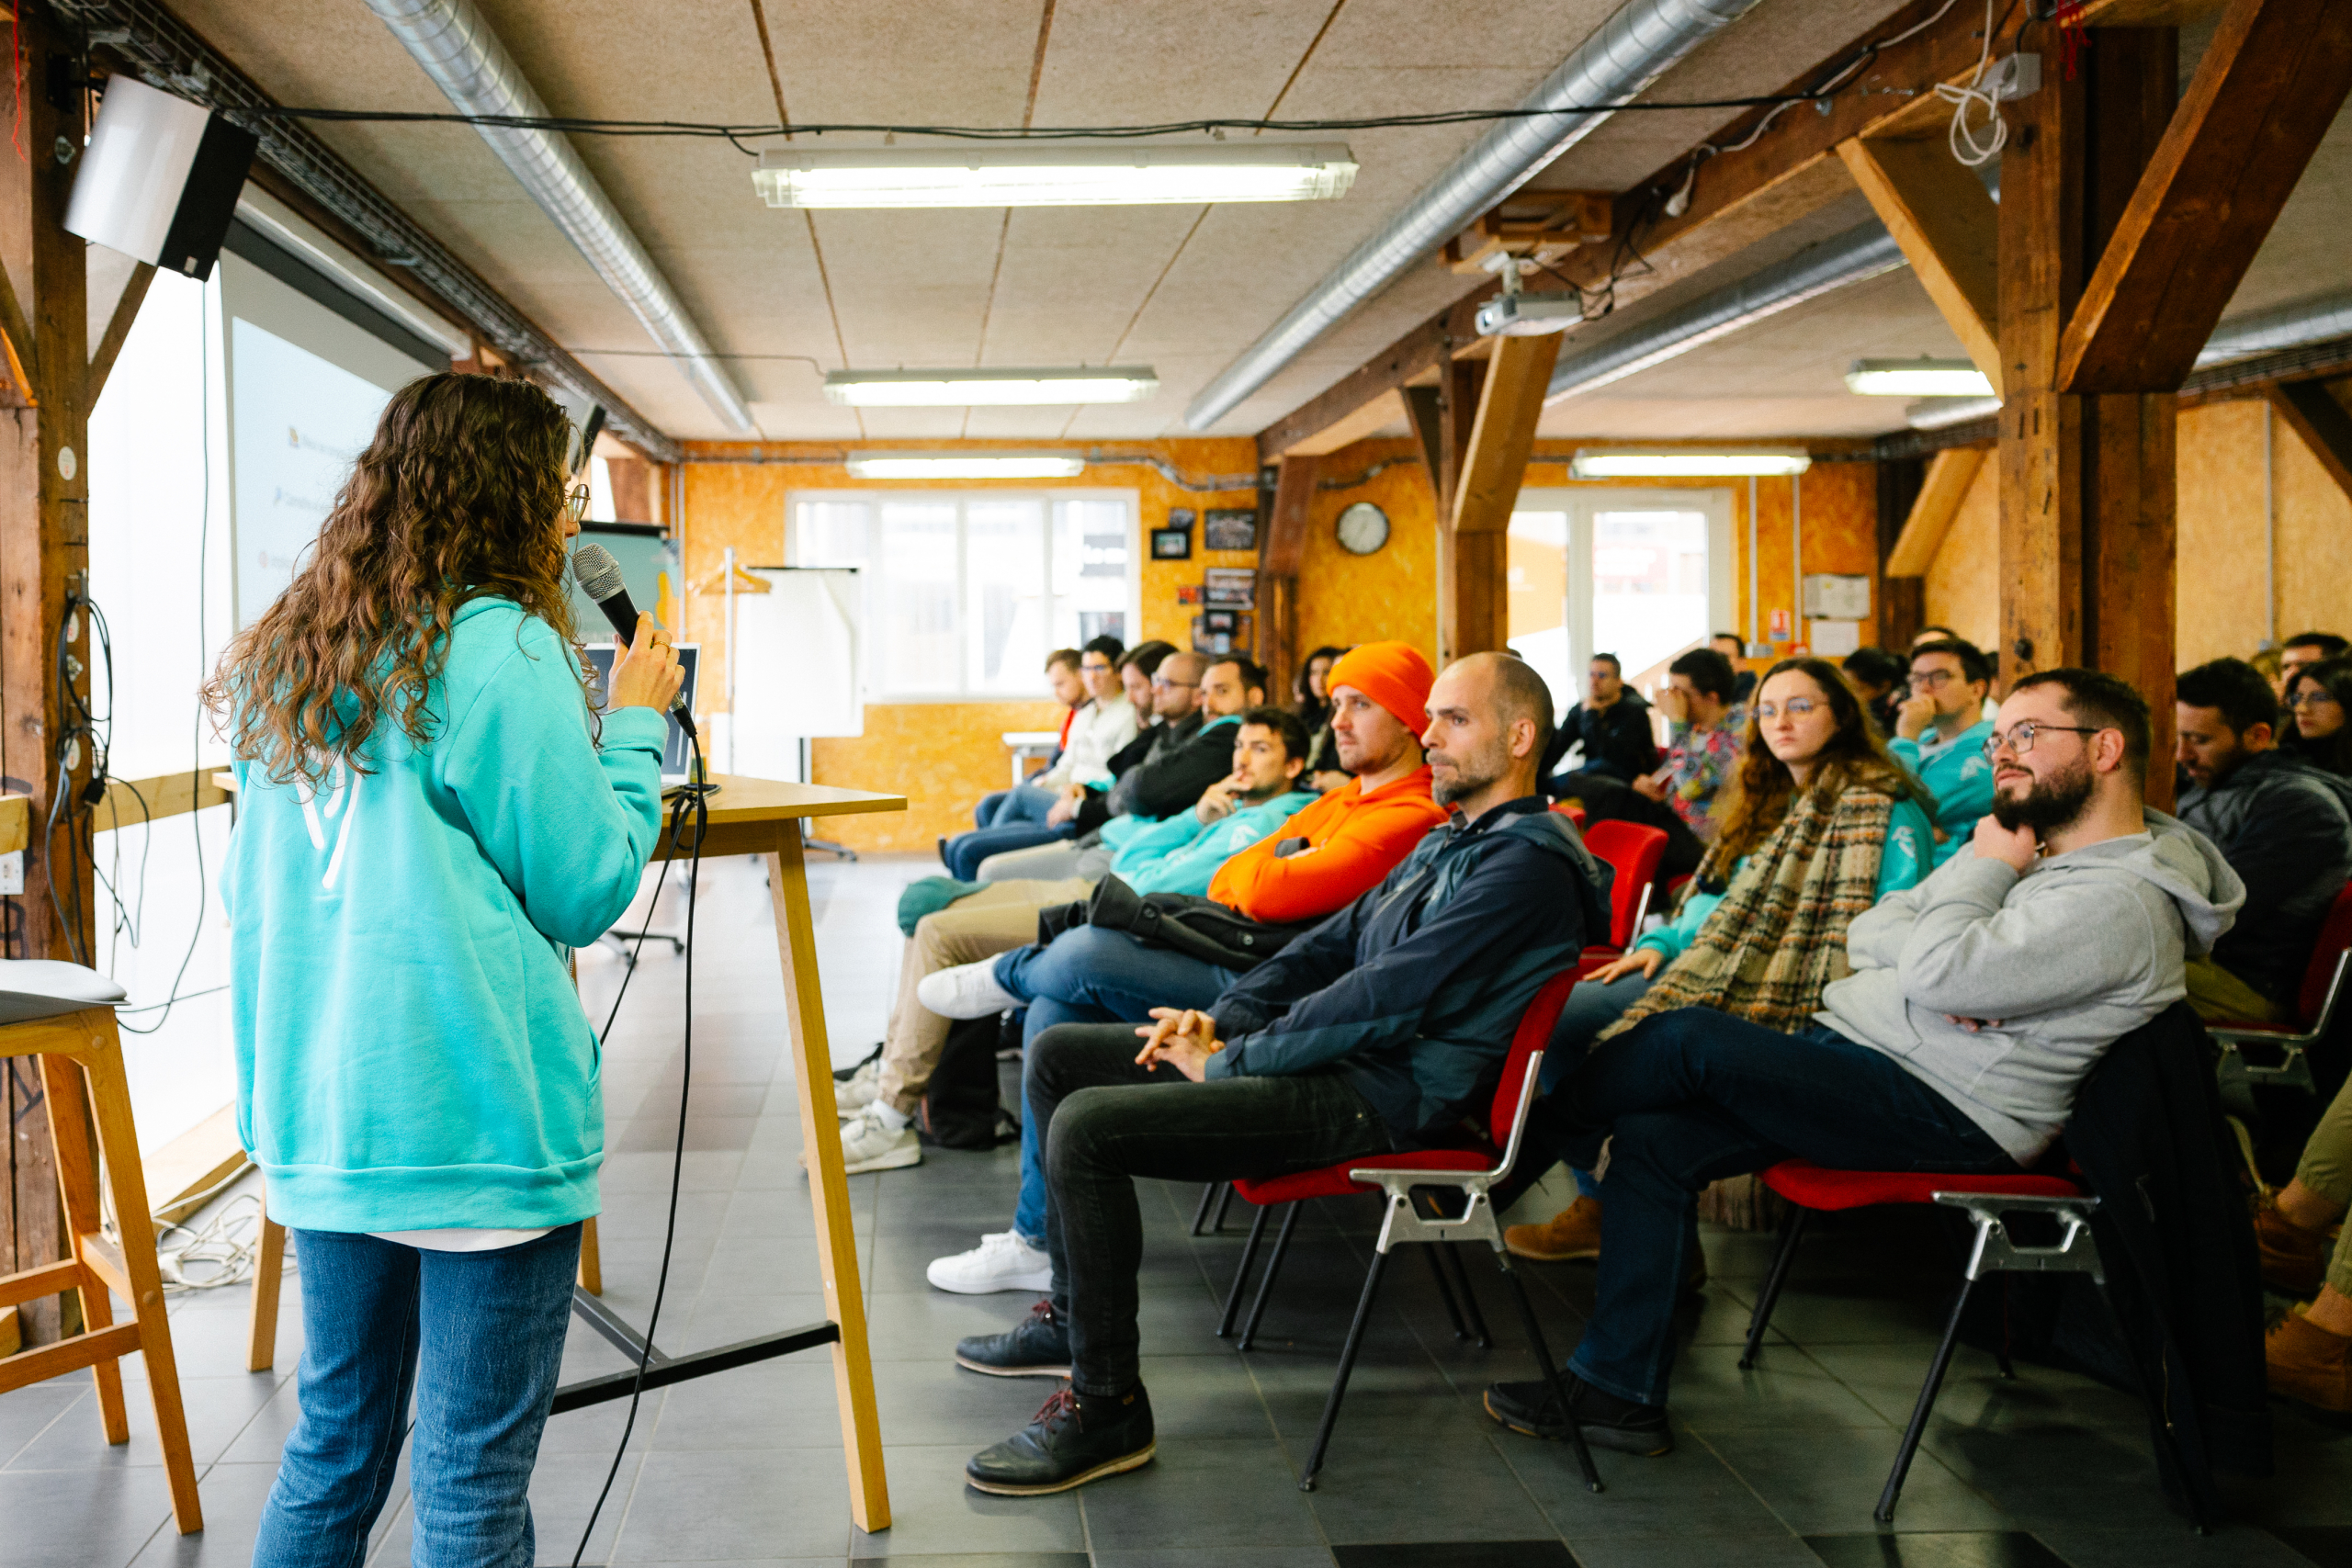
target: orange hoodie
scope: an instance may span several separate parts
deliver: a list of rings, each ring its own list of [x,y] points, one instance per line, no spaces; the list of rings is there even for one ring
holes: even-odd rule
[[[1364,795],[1354,781],[1336,788],[1290,818],[1277,831],[1225,862],[1214,878],[1207,897],[1251,919],[1278,924],[1326,917],[1377,886],[1432,828],[1445,823],[1449,814],[1433,801],[1431,771],[1426,764],[1407,776]],[[1311,848],[1278,858],[1277,846],[1304,836]]]

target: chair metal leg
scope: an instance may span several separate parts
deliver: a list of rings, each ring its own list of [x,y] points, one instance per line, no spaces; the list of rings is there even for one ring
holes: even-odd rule
[[[1453,1336],[1458,1341],[1469,1338],[1469,1331],[1462,1314],[1455,1293],[1434,1247],[1424,1247],[1422,1251],[1453,1327]]]
[[[2143,1391],[2154,1441],[2160,1445],[2180,1481],[2182,1500],[2189,1514],[2193,1529],[2200,1537],[2211,1533],[2201,1499],[2195,1493],[2160,1385]],[[2093,1283],[2119,1341],[2128,1348],[2131,1343],[2129,1332],[2103,1282],[2094,1276]]]
[[[1237,1348],[1245,1352],[1252,1348],[1254,1337],[1292,1235],[1301,1205],[1295,1201],[1285,1205],[1284,1217],[1272,1251],[1263,1272],[1248,1318]]]
[[[1298,1483],[1300,1491],[1314,1491],[1316,1478],[1322,1466],[1340,1408],[1368,1323],[1368,1319],[1389,1255],[1385,1252],[1375,1252],[1342,1352],[1334,1381],[1305,1471]]]
[[[1742,1371],[1753,1368],[1773,1311],[1792,1265],[1810,1212],[1800,1207],[1792,1206],[1783,1223],[1780,1243],[1764,1288],[1752,1313],[1745,1350],[1737,1364]]]
[[[1226,1183],[1211,1182],[1205,1186],[1190,1227],[1190,1234],[1195,1236],[1201,1235],[1207,1222],[1211,1207],[1221,1190],[1225,1190]]]
[[[1232,1332],[1243,1290],[1261,1242],[1270,1212],[1269,1208],[1258,1207],[1233,1284],[1229,1291],[1217,1332],[1219,1337],[1228,1337]]]
[[[1566,1416],[1573,1409],[1560,1370],[1551,1355],[1522,1280],[1507,1252],[1497,1251],[1498,1265],[1510,1284],[1532,1352],[1554,1397]],[[1604,1489],[1588,1443],[1572,1416],[1566,1422],[1568,1438],[1589,1492],[1597,1494]]]
[[[1880,1525],[1891,1525],[1895,1504],[1951,1359],[1963,1314],[1977,1280],[1964,1278],[1941,1339],[1873,1516]]]
[[[1483,1316],[1455,1244],[1448,1240],[1438,1247],[1460,1293],[1462,1306],[1476,1345],[1483,1349],[1492,1349],[1493,1341]]]
[[[1221,1234],[1227,1212],[1235,1192],[1234,1187],[1228,1182],[1224,1185],[1218,1200],[1211,1227],[1212,1234]]]

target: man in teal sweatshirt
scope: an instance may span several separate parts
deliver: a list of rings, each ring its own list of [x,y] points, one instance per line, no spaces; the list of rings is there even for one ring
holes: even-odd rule
[[[1897,708],[1896,734],[1890,743],[1891,752],[1926,785],[1936,804],[1934,864],[1940,865],[1968,842],[1977,820],[1990,811],[1994,796],[1993,767],[1983,748],[1995,725],[1983,712],[1994,674],[1991,658],[1968,642],[1953,637],[1922,643],[1911,652],[1909,695]]]

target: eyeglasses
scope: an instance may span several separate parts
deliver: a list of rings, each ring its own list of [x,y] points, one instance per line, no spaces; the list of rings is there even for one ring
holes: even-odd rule
[[[1091,674],[1109,671],[1113,667],[1108,661],[1098,660],[1092,662],[1081,661],[1080,669],[1082,672]]]
[[[2005,747],[2020,758],[2030,752],[2040,733],[2060,732],[2093,735],[2100,732],[2099,728],[2072,727],[2040,724],[2033,721],[2021,721],[2006,733],[1996,730],[1988,736],[1982,748],[1986,759],[1992,759]]]
[[[2324,690],[2304,690],[2288,699],[2288,706],[2296,709],[2301,709],[2339,704],[2339,699],[2333,694]]]
[[[1916,692],[1930,692],[1938,690],[1954,677],[1952,671],[1935,670],[1911,673],[1908,678],[1909,688]]]
[[[1804,718],[1821,709],[1825,705],[1812,698],[1800,696],[1788,699],[1784,705],[1760,704],[1754,710],[1758,720],[1769,721],[1784,712],[1792,718]]]
[[[1162,677],[1154,676],[1151,682],[1152,688],[1156,691],[1180,689],[1197,689],[1200,683],[1196,682],[1190,682],[1174,681]]]
[[[577,524],[583,520],[591,501],[590,488],[584,484],[574,487],[567,496],[565,504],[567,516],[571,522]]]

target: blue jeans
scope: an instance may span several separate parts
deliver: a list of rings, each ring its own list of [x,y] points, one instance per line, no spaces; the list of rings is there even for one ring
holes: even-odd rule
[[[991,793],[984,796],[975,813],[975,828],[983,829],[1026,823],[1043,824],[1058,795],[1054,792],[1031,784],[1024,784],[1008,790]]]
[[[2007,1172],[2017,1168],[2001,1147],[1957,1107],[1892,1057],[1817,1025],[1790,1035],[1700,1007],[1656,1014],[1600,1047],[1560,1086],[1554,1111],[1590,1156],[1609,1135],[1609,1160],[1602,1186],[1601,1250],[1594,1312],[1568,1364],[1569,1371],[1620,1398],[1663,1404],[1675,1346],[1675,1311],[1694,1242],[1696,1194],[1710,1182],[1799,1156],[1833,1168],[1896,1171]]]
[[[992,811],[996,820],[949,839],[942,849],[942,860],[952,876],[964,881],[978,880],[978,866],[991,854],[1030,848],[1074,836],[1075,822],[1048,827],[1045,818],[1056,797],[1031,785],[985,797],[977,815]],[[1023,797],[1036,797],[1043,802],[1030,818]]]
[[[1126,933],[1091,927],[1073,928],[1045,947],[1032,945],[1007,953],[995,961],[998,982],[1027,1003],[1023,1032],[1024,1063],[1023,1103],[1028,1100],[1027,1074],[1035,1054],[1030,1048],[1044,1030],[1060,1023],[1148,1022],[1152,1007],[1206,1009],[1241,974],[1162,948],[1149,947]],[[1021,1182],[1013,1229],[1033,1244],[1041,1244],[1046,1233],[1046,1186],[1041,1134],[1034,1117],[1023,1116]]]
[[[1636,972],[1607,985],[1581,981],[1572,991],[1550,1039],[1538,1075],[1544,1092],[1550,1094],[1587,1056],[1597,1035],[1620,1017],[1646,992],[1653,981]],[[1588,1168],[1571,1166],[1580,1195],[1598,1198],[1600,1188]]]
[[[254,1568],[358,1568],[368,1536],[390,1493],[414,1392],[414,1442],[411,1472],[416,1568],[532,1568],[536,1559],[528,1487],[563,1352],[582,1227],[576,1223],[519,1246],[474,1254],[428,1251],[346,1232],[295,1231],[306,1342],[297,1379],[300,1414],[263,1513],[253,1559]]]

